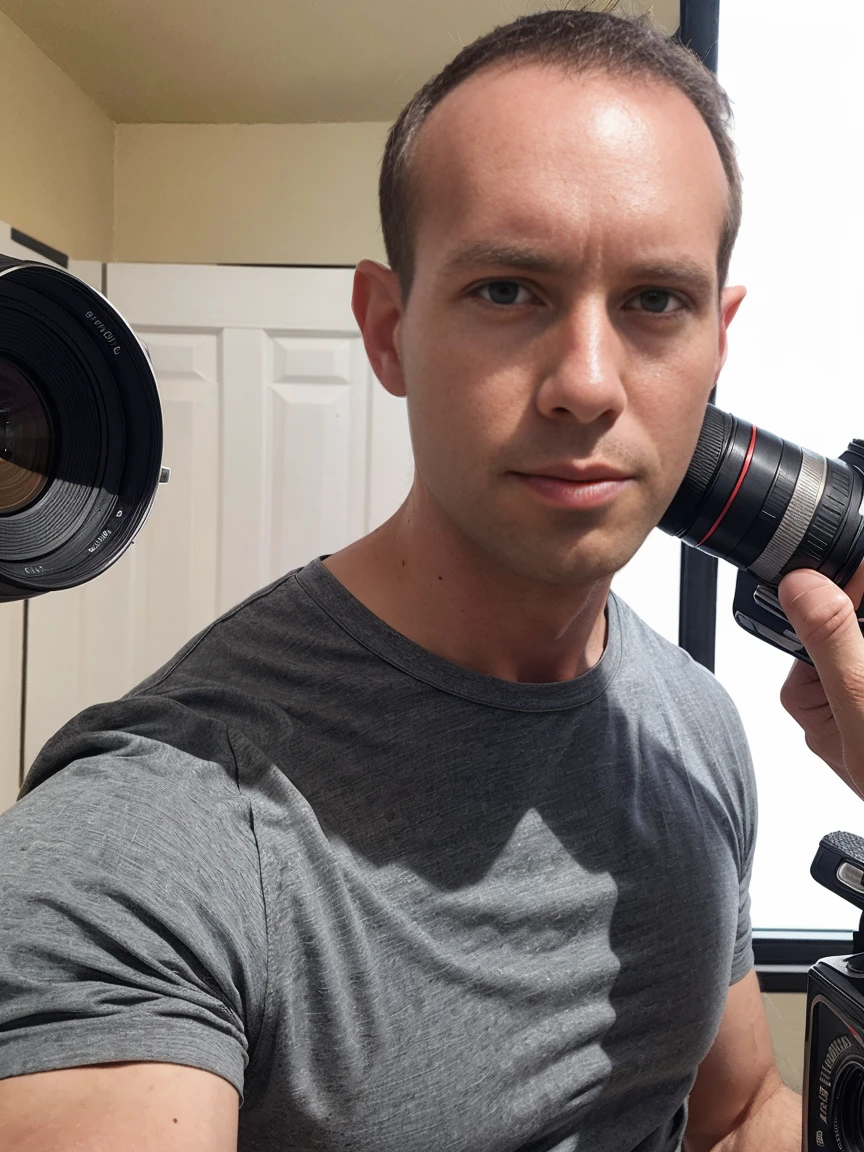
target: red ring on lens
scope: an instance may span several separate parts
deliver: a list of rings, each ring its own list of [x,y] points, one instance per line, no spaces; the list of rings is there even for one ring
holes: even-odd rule
[[[720,525],[733,502],[742,484],[750,465],[754,453],[757,431],[756,425],[752,425],[749,446],[737,482],[722,511],[706,535],[698,543],[695,547],[700,547],[706,543]]]

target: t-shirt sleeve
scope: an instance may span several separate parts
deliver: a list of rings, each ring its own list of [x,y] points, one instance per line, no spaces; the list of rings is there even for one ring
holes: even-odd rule
[[[753,852],[751,847],[739,880],[739,900],[738,927],[731,968],[730,984],[734,984],[744,977],[754,967],[754,955],[752,943],[752,932],[750,910],[751,905],[749,888],[752,875]]]
[[[242,1098],[245,1066],[259,1025],[266,982],[266,928],[257,849],[249,806],[222,765],[201,760],[156,740],[115,732],[102,740],[112,746],[98,755],[73,762],[42,783],[0,817],[0,1077],[114,1061],[154,1061],[183,1064],[211,1071],[234,1084]]]
[[[733,798],[734,825],[739,863],[738,908],[738,920],[736,938],[731,965],[730,984],[736,983],[750,972],[755,963],[752,938],[750,886],[752,878],[758,819],[757,785],[749,745],[740,717],[730,699],[725,727],[729,738],[728,766],[732,769],[731,791]]]
[[[750,972],[754,965],[750,895],[758,822],[758,799],[756,779],[749,743],[739,712],[732,698],[714,675],[687,657],[687,674],[694,695],[690,698],[691,715],[697,723],[701,748],[711,766],[712,787],[726,814],[728,848],[737,866],[737,895],[731,887],[727,890],[729,903],[737,898],[737,919],[729,973],[729,984],[735,984]]]

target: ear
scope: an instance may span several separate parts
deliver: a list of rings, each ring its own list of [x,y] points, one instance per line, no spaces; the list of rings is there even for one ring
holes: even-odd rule
[[[362,334],[367,355],[375,374],[386,390],[394,396],[405,397],[405,391],[399,342],[402,311],[402,299],[397,274],[384,265],[370,260],[363,260],[356,266],[352,298],[352,309]]]
[[[721,293],[720,304],[720,320],[717,358],[715,363],[714,380],[715,385],[726,360],[728,351],[728,340],[727,335],[728,327],[738,310],[746,294],[746,288],[742,286],[724,288]]]

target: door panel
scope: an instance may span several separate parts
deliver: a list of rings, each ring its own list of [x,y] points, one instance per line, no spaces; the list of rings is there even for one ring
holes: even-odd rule
[[[414,461],[410,438],[406,403],[405,399],[392,396],[373,377],[370,399],[368,476],[368,507],[367,530],[371,531],[383,523],[397,510],[407,495],[413,481]]]
[[[273,386],[270,396],[272,418],[269,445],[271,472],[269,554],[271,571],[278,573],[300,565],[312,555],[333,551],[349,538],[347,495],[349,487],[348,428],[350,417],[350,393],[344,385],[278,384]]]
[[[322,553],[337,550],[364,533],[369,522],[370,369],[350,307],[351,272],[346,270],[110,265],[107,272],[107,295],[148,346],[159,387],[165,426],[164,464],[171,469],[171,481],[160,489],[149,520],[126,555],[104,575],[84,587],[34,600],[30,625],[25,757],[28,765],[49,736],[83,707],[120,696],[170,658],[188,639],[221,613],[280,575]],[[403,455],[382,452],[376,475],[379,489],[388,489],[387,468]]]
[[[19,786],[22,652],[23,646],[23,603],[0,604],[0,811],[5,810],[15,801]]]
[[[219,334],[139,330],[148,347],[159,385],[165,432],[164,460],[171,463],[171,482],[160,488],[149,520],[125,555],[101,577],[80,587],[31,601],[28,642],[28,686],[25,725],[25,759],[28,765],[51,734],[85,706],[121,696],[172,656],[186,640],[212,620],[217,612],[219,452]]]
[[[170,483],[161,487],[148,524],[135,543],[139,576],[136,591],[139,656],[136,681],[169,659],[186,640],[207,625],[217,614],[218,559],[220,383],[219,368],[221,333],[165,332],[144,328],[139,331],[149,350],[160,389],[164,426],[163,462],[171,469]]]
[[[273,381],[269,389],[268,486],[269,530],[267,534],[268,580],[307,562],[313,556],[335,551],[363,534],[365,506],[365,412],[367,383],[365,367],[352,354],[359,343],[358,338],[277,336],[273,338]]]
[[[367,399],[372,375],[356,328],[345,332],[297,333],[268,330],[232,329],[225,331],[223,470],[224,491],[220,602],[223,611],[285,573],[318,555],[337,550],[365,533],[367,518]]]

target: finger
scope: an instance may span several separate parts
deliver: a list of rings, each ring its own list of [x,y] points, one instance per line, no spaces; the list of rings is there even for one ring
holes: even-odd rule
[[[824,687],[813,669],[814,679],[796,683],[792,670],[781,688],[780,699],[782,706],[800,725],[805,726],[806,718],[812,715],[816,709],[825,708],[830,712],[830,706]]]
[[[854,575],[844,587],[844,591],[848,596],[857,610],[864,599],[864,563],[859,565]]]
[[[812,660],[845,740],[855,739],[857,747],[864,745],[864,641],[851,600],[842,590],[821,574],[809,569],[801,569],[788,574],[781,582],[778,593],[781,605]]]
[[[800,726],[812,731],[816,734],[827,725],[836,730],[836,722],[831,708],[828,702],[824,704],[801,710],[800,720],[796,717]]]
[[[784,683],[784,691],[796,692],[805,690],[808,686],[815,684],[822,688],[817,670],[812,665],[795,659]]]
[[[798,710],[808,712],[815,708],[824,706],[830,707],[824,687],[817,679],[814,683],[796,686],[785,684],[781,690],[781,702],[787,710]]]
[[[803,661],[794,660],[787,676],[787,683],[804,684],[818,680],[818,672],[812,665]]]

